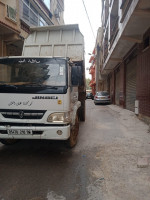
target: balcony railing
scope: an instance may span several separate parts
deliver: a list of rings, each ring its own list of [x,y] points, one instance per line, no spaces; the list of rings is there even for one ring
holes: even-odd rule
[[[104,9],[104,13],[103,13],[105,17],[104,18],[104,26],[106,27],[109,15],[109,1],[107,1],[109,0],[105,1]]]
[[[108,42],[104,44],[104,63],[108,55]]]
[[[105,10],[105,17],[104,26],[106,27],[108,19],[109,14],[109,10]]]
[[[61,12],[64,11],[64,1],[62,0],[57,0],[57,2]]]
[[[110,31],[110,41],[109,39],[110,45],[110,49],[117,35],[119,29],[118,28],[118,22],[119,18],[118,15],[114,21],[114,23]]]
[[[121,3],[120,9],[122,9],[122,16],[120,22],[121,24],[123,22],[129,9],[131,4],[133,0],[122,0],[122,5]]]
[[[110,0],[109,6],[111,6],[113,0]]]
[[[89,71],[89,74],[91,74],[95,73],[95,68],[91,67]]]
[[[96,85],[95,79],[92,79],[89,84],[90,87],[94,86],[95,85]]]

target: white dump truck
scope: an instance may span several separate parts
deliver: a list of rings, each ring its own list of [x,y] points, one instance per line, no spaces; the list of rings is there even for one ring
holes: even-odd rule
[[[69,147],[73,147],[77,142],[77,138],[79,127],[79,121],[85,121],[85,100],[86,96],[85,87],[85,77],[84,54],[84,40],[83,36],[79,30],[78,25],[63,25],[61,26],[52,26],[31,28],[31,32],[26,40],[25,39],[22,56],[0,58],[0,141],[4,144],[12,144],[21,139],[35,139],[58,140],[65,140]]]

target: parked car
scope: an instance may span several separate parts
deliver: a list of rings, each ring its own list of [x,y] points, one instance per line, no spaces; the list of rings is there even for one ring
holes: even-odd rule
[[[94,97],[94,102],[95,106],[97,104],[103,103],[107,103],[110,104],[111,102],[110,94],[106,91],[100,91],[96,92],[96,95]]]
[[[93,101],[94,97],[92,93],[91,93],[86,93],[86,99],[92,99]]]

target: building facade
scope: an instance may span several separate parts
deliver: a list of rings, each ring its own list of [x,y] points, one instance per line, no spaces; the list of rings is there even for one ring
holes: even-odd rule
[[[52,18],[53,24],[57,25],[64,24],[64,0],[50,0],[50,10],[52,14]]]
[[[95,47],[90,58],[89,63],[91,63],[91,65],[89,69],[89,74],[91,74],[91,80],[89,84],[89,86],[90,86],[92,90],[92,94],[95,95],[96,91],[96,66],[95,51]]]
[[[49,1],[49,6],[43,1],[45,0],[12,0],[14,1],[6,0],[0,0],[0,52],[0,56],[17,56],[21,55],[23,46],[24,39],[27,37],[30,31],[30,27],[37,26],[57,25],[65,23],[64,22],[63,18],[64,4],[64,0],[53,0]],[[57,7],[61,7],[61,9],[57,12]]]
[[[11,55],[13,51],[15,56],[16,55],[20,54],[21,49],[19,48],[18,41],[21,41],[21,33],[19,19],[19,13],[17,12],[19,9],[19,2],[15,1],[4,0],[0,0],[0,56],[2,56]]]
[[[100,86],[102,87],[105,85],[106,89],[110,92],[113,103],[117,105],[132,111],[136,113],[140,117],[144,118],[148,123],[150,120],[150,1],[146,0],[102,0],[102,20],[103,36],[101,42],[101,53],[102,57],[100,61],[100,72],[102,77],[105,77],[104,80],[100,80],[104,83]]]

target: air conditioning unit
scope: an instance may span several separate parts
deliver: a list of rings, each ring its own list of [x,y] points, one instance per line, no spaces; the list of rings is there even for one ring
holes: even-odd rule
[[[14,21],[16,22],[17,21],[16,16],[16,10],[13,8],[7,5],[7,17],[8,17]]]

